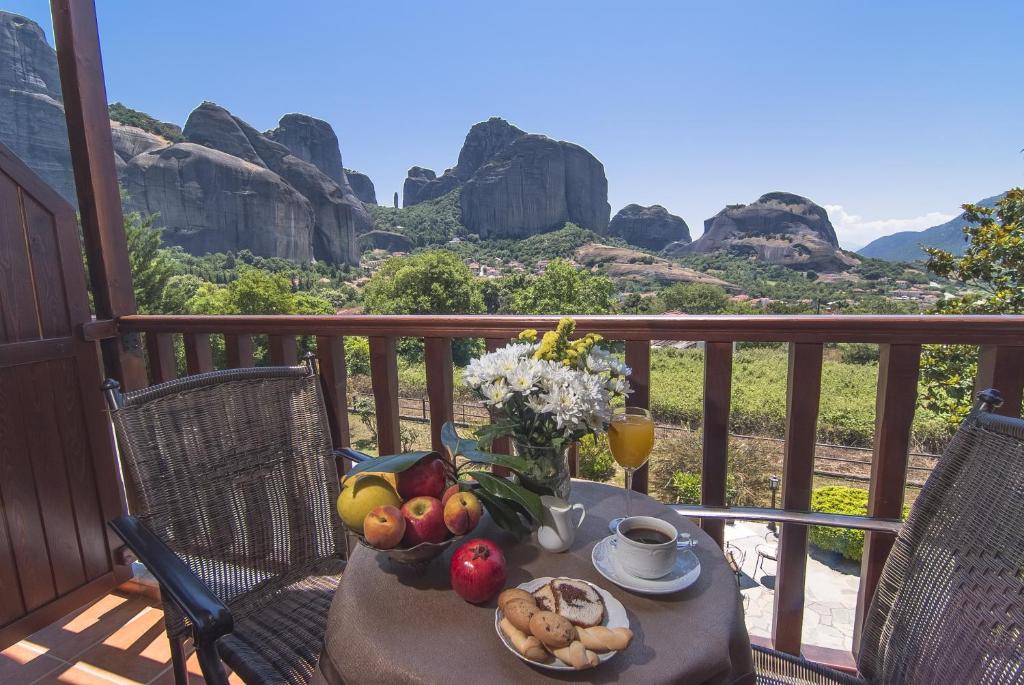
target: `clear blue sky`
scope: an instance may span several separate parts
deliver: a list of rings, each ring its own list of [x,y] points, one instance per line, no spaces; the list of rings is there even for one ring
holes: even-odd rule
[[[694,234],[726,203],[749,202],[766,191],[783,190],[805,195],[828,208],[845,245],[858,247],[882,232],[930,226],[957,212],[957,206],[1024,183],[1024,46],[1024,2],[854,1],[843,0],[710,2],[389,2],[190,0],[133,3],[103,0],[98,5],[109,98],[180,124],[200,101],[213,100],[260,129],[271,128],[283,113],[299,111],[329,120],[339,135],[345,165],[369,173],[383,202],[400,189],[408,166],[421,165],[440,171],[454,163],[465,133],[473,123],[500,114],[523,129],[582,144],[605,163],[613,213],[627,203],[662,204],[687,220]],[[6,0],[0,7],[25,14],[50,27],[46,2]]]

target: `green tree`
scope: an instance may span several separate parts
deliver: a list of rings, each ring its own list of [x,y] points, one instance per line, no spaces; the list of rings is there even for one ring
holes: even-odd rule
[[[510,308],[514,313],[525,314],[597,314],[608,313],[612,310],[614,285],[608,278],[585,271],[565,260],[558,259],[549,263],[543,273],[513,295],[511,299]]]
[[[925,248],[929,256],[927,267],[932,273],[958,282],[970,290],[960,297],[938,301],[934,313],[947,314],[998,313],[1017,314],[1024,313],[1024,188],[1013,188],[992,209],[970,204],[963,205],[965,218],[970,222],[963,230],[968,245],[962,258],[937,248]],[[974,380],[977,374],[977,348],[953,344],[949,346],[925,346],[922,356],[922,371],[923,388],[920,401],[921,405],[943,416],[952,427],[958,424],[969,411],[973,401]]]
[[[472,314],[485,312],[480,283],[459,257],[449,252],[434,250],[406,257],[394,257],[387,260],[368,282],[363,292],[366,311],[373,314]]]
[[[178,267],[169,250],[162,247],[161,231],[153,225],[156,215],[144,216],[137,212],[131,212],[124,215],[124,221],[129,261],[132,274],[135,297],[139,313],[148,314],[167,313],[164,304],[164,292],[169,280],[177,273]]]
[[[666,311],[679,311],[689,314],[714,314],[724,312],[729,303],[728,295],[722,287],[716,285],[699,283],[678,283],[662,291],[661,297],[662,305]]]

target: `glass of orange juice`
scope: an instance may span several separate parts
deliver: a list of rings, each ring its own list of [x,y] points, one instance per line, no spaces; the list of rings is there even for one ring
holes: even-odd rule
[[[625,517],[630,517],[630,499],[634,471],[646,464],[654,445],[654,425],[650,412],[646,409],[638,407],[620,407],[614,409],[608,429],[608,435],[611,451],[615,461],[625,469]],[[622,517],[610,521],[609,528],[614,532]]]

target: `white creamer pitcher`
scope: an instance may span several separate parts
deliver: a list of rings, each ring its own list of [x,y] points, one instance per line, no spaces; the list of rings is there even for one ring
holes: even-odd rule
[[[571,504],[560,498],[552,496],[541,496],[542,510],[542,521],[534,534],[535,540],[544,550],[555,553],[566,551],[573,543],[576,530],[582,523],[585,517],[585,509],[582,503]],[[580,511],[579,520],[573,522],[572,511]]]

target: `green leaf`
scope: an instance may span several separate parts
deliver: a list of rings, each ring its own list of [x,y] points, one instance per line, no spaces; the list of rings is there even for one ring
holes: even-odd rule
[[[482,488],[476,488],[475,492],[498,526],[508,531],[520,539],[529,533],[529,529],[525,526],[516,511],[502,500],[490,494]]]
[[[514,484],[505,479],[483,471],[466,472],[480,484],[482,490],[498,498],[508,500],[521,506],[530,516],[535,521],[540,522],[542,517],[542,506],[539,496],[523,487]]]
[[[347,478],[363,472],[374,472],[397,473],[406,470],[427,456],[435,453],[422,451],[379,457],[362,462],[356,465],[345,474]]]
[[[485,464],[507,468],[520,474],[529,469],[529,461],[521,457],[489,452],[479,449],[479,442],[462,438],[458,435],[453,424],[447,421],[442,428],[442,441],[452,460],[454,463],[456,457],[460,456],[476,464]]]

